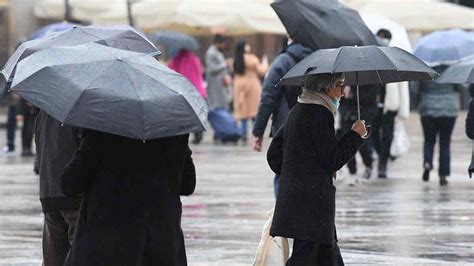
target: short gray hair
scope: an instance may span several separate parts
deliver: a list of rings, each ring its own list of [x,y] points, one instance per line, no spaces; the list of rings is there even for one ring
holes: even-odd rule
[[[335,84],[337,80],[342,80],[345,78],[344,73],[333,73],[335,74],[327,73],[321,73],[323,74],[312,75],[308,75],[305,80],[304,89],[309,91],[316,92],[324,92],[325,89]]]

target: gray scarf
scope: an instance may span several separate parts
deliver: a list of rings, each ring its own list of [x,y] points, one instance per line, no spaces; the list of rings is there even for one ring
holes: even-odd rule
[[[325,107],[332,113],[335,118],[336,114],[336,108],[333,103],[331,98],[327,95],[324,93],[310,91],[303,89],[303,93],[298,97],[298,102],[304,104],[313,104],[320,105]]]

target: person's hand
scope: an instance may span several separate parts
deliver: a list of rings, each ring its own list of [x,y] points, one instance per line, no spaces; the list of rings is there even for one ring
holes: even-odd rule
[[[268,65],[269,62],[268,57],[265,53],[262,57],[261,63],[265,65]]]
[[[223,79],[223,83],[225,87],[226,85],[226,87],[231,85],[232,83],[232,78],[231,76],[226,74]]]
[[[258,152],[261,152],[262,149],[263,137],[254,137],[252,143],[253,149]]]
[[[353,125],[351,129],[357,133],[360,137],[364,138],[367,134],[367,130],[365,125],[365,121],[363,120],[357,120]]]

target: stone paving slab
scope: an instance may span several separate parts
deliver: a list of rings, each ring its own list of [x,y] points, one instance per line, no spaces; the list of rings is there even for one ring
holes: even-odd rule
[[[466,168],[470,160],[471,143],[464,135],[464,114],[458,118],[452,145],[452,176],[448,187],[439,188],[436,173],[432,173],[432,180],[427,183],[421,182],[421,157],[422,139],[419,118],[414,114],[407,123],[411,144],[410,152],[389,165],[389,180],[372,179],[369,183],[350,188],[343,180],[347,174],[344,169],[340,175],[342,182],[337,184],[337,207],[336,222],[342,254],[347,265],[474,265],[474,181],[467,178]],[[251,265],[266,217],[266,212],[274,206],[272,173],[266,164],[264,153],[253,152],[247,145],[214,145],[208,132],[203,144],[192,147],[198,175],[198,186],[194,196],[183,198],[183,228],[185,235],[189,265]],[[38,178],[32,174],[32,158],[22,158],[17,154],[12,157],[0,157],[0,240],[0,265],[41,265],[41,234],[43,218],[38,197]],[[5,143],[5,132],[0,130],[0,147]]]

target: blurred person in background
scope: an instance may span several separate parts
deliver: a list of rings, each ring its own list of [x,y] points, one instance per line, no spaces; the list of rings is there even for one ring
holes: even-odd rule
[[[340,116],[340,130],[338,130],[338,137],[342,136],[351,129],[353,124],[358,120],[358,110],[356,94],[356,88],[347,86],[345,91],[345,95],[341,102],[339,110]],[[377,85],[364,85],[359,87],[359,93],[361,117],[366,123],[368,125],[372,125],[378,114],[377,101],[377,95],[381,86]],[[359,148],[359,153],[365,166],[365,170],[362,175],[362,180],[366,180],[370,178],[372,173],[373,155],[373,147],[370,138],[365,140],[363,145]],[[355,156],[346,163],[350,174],[349,185],[352,186],[356,185],[359,181],[359,177],[357,174],[357,167],[356,158]]]
[[[401,82],[397,83],[392,83],[381,86],[378,94],[378,113],[373,122],[372,127],[372,133],[371,140],[378,156],[378,178],[384,179],[388,177],[387,172],[388,166],[388,162],[391,157],[390,153],[390,149],[394,135],[395,121],[397,117],[403,120],[408,118],[410,113],[410,95],[408,86],[408,82]],[[377,33],[377,37],[386,45],[388,46],[392,38],[391,32],[385,29],[380,29]]]
[[[254,137],[252,145],[254,150],[260,152],[263,144],[263,136],[270,117],[272,118],[272,124],[270,136],[274,135],[284,123],[287,117],[289,111],[297,102],[297,95],[301,92],[299,88],[292,86],[277,86],[277,84],[284,75],[297,63],[304,58],[311,54],[312,50],[293,40],[288,37],[288,45],[273,61],[263,82],[262,90],[259,107],[257,113],[252,133]],[[278,193],[279,181],[279,176],[275,174],[274,181],[274,189],[275,197]]]
[[[224,56],[224,51],[226,48],[227,39],[222,35],[216,34],[213,43],[207,50],[205,56],[205,62],[206,66],[205,75],[205,79],[207,84],[207,88],[209,111],[217,109],[222,109],[229,110],[229,106],[232,99],[231,91],[230,87],[232,82],[229,65],[227,63]]]
[[[469,107],[465,123],[465,131],[467,136],[472,140],[474,140],[474,84],[470,84],[469,91],[471,99],[469,105]],[[469,175],[471,179],[472,176],[472,172],[474,172],[474,146],[473,144],[472,151],[471,162],[468,169]]]
[[[237,120],[240,121],[242,132],[242,139],[245,144],[247,142],[248,120],[254,121],[258,109],[258,105],[260,101],[261,87],[261,83],[260,78],[263,77],[268,69],[268,61],[265,56],[261,63],[258,57],[251,53],[251,46],[243,40],[240,40],[236,45],[233,65],[234,77],[234,98],[233,102],[234,108],[234,115]]]
[[[15,148],[15,139],[17,124],[18,119],[23,121],[23,125],[21,133],[22,141],[22,149],[21,156],[30,157],[35,155],[32,150],[33,137],[34,131],[34,122],[36,114],[36,111],[31,104],[17,95],[11,92],[7,94],[8,102],[8,113],[6,126],[7,128],[7,145],[3,147],[2,151],[3,155],[8,156],[14,154]]]
[[[171,60],[168,66],[175,71],[181,74],[190,80],[199,92],[201,96],[205,99],[209,98],[208,97],[206,89],[204,85],[203,74],[203,69],[199,58],[195,54],[194,52],[185,49],[181,49]],[[202,140],[203,136],[203,131],[198,133],[194,133],[194,138],[192,142],[195,144],[199,144]]]
[[[459,92],[457,86],[452,84],[441,84],[434,81],[419,81],[419,102],[418,107],[421,118],[421,122],[423,129],[424,136],[423,153],[423,170],[422,180],[426,182],[429,181],[430,172],[433,168],[434,147],[439,135],[439,168],[438,172],[440,185],[444,186],[448,184],[447,178],[450,174],[450,160],[451,162],[450,149],[451,137],[458,114],[459,98]],[[441,65],[432,68],[440,74],[448,67],[445,65]]]

